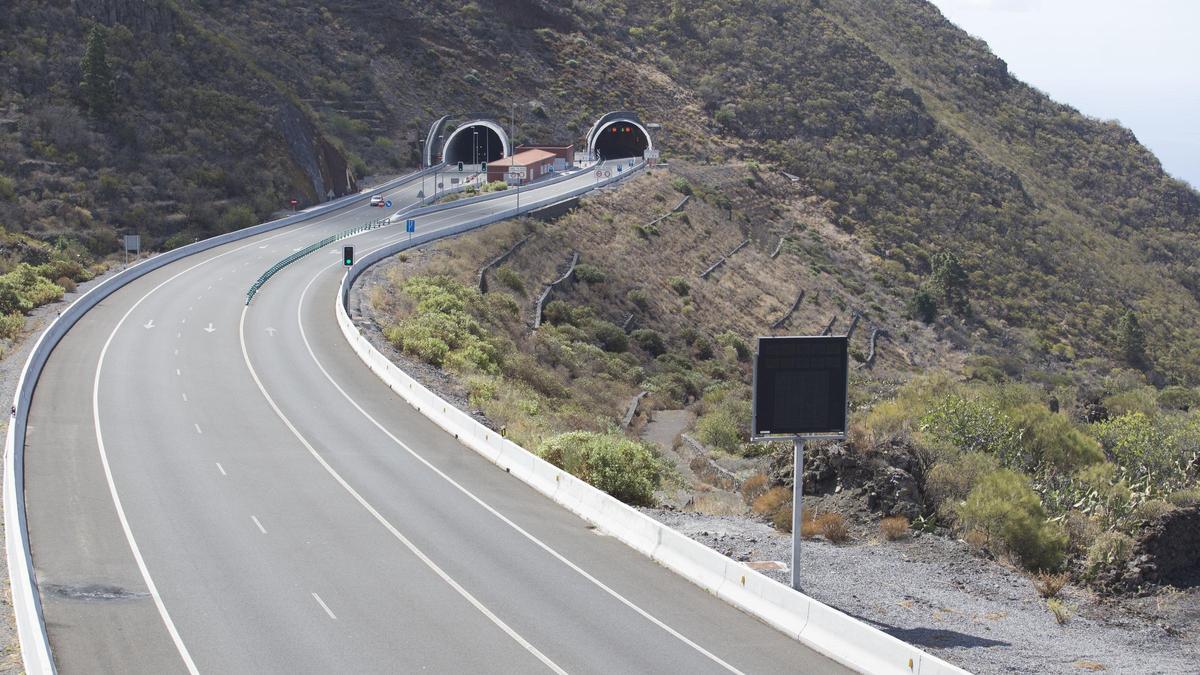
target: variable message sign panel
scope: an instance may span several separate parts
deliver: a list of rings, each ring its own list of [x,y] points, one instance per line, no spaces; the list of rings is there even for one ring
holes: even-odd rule
[[[843,438],[846,430],[848,374],[848,338],[844,336],[793,336],[789,337],[759,337],[754,376],[752,437],[778,437]]]

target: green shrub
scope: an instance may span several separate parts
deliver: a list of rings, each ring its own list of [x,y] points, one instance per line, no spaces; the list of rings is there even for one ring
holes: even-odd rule
[[[1128,562],[1132,556],[1135,541],[1128,535],[1120,532],[1110,531],[1101,534],[1088,549],[1085,565],[1086,574],[1093,576],[1102,570],[1121,566]]]
[[[1174,410],[1186,411],[1200,406],[1200,391],[1176,385],[1172,385],[1164,388],[1158,395],[1158,403],[1161,407]]]
[[[639,309],[643,310],[647,309],[649,298],[647,293],[641,289],[632,289],[627,293],[626,298],[629,302],[635,305]]]
[[[1045,466],[1051,466],[1063,471],[1068,471],[1104,460],[1104,454],[1098,442],[1075,427],[1064,415],[1050,412],[1045,406],[1038,403],[1031,403],[1017,408],[1009,413],[1013,420],[1022,430],[1021,442],[1025,449],[1025,455],[1031,463],[1029,469]]]
[[[704,412],[696,422],[697,437],[705,444],[732,454],[739,453],[743,444],[748,438],[751,414],[751,402],[744,398],[742,389],[720,388],[707,392],[704,397]]]
[[[690,291],[690,284],[687,279],[681,276],[673,276],[668,279],[668,285],[674,292],[680,296],[687,296]]]
[[[937,301],[933,294],[923,287],[916,291],[909,301],[907,308],[909,316],[926,324],[930,324],[935,320],[937,312]]]
[[[578,264],[575,269],[575,277],[580,281],[590,284],[601,283],[606,280],[606,273],[601,269],[593,265],[587,264]]]
[[[607,352],[620,353],[628,351],[628,337],[620,327],[609,322],[596,320],[592,322],[591,329],[592,338]]]
[[[23,314],[19,312],[4,314],[0,315],[0,338],[10,339],[11,340],[17,337],[23,327],[25,318]]]
[[[926,475],[925,484],[925,496],[943,512],[951,513],[954,507],[967,497],[984,476],[992,474],[999,469],[998,461],[991,455],[979,452],[966,452],[949,461],[935,464]]]
[[[12,271],[0,276],[0,314],[25,313],[36,307],[61,299],[64,293],[64,289],[38,274],[36,268],[26,263],[20,263]]]
[[[1186,489],[1179,490],[1170,494],[1168,501],[1176,507],[1185,508],[1192,507],[1200,505],[1200,486]]]
[[[386,330],[385,337],[401,350],[433,365],[444,365],[462,372],[498,373],[500,364],[499,354],[495,344],[487,339],[484,329],[470,311],[483,311],[480,294],[448,276],[418,276],[405,280],[400,289],[418,303],[414,314]]]
[[[15,188],[15,184],[12,178],[4,175],[0,175],[0,201],[10,201],[14,199],[16,193]]]
[[[545,440],[538,449],[542,458],[624,502],[637,505],[654,505],[654,490],[660,486],[662,478],[662,467],[652,447],[617,434],[605,434],[577,431],[558,435]]]
[[[1061,565],[1067,538],[1059,527],[1047,521],[1040,499],[1030,486],[1025,477],[1011,470],[1000,470],[986,476],[971,492],[967,499],[957,510],[960,522],[964,530],[982,532],[991,541],[999,544],[1018,558],[1024,566],[1030,569],[1053,569]]]
[[[926,414],[921,418],[921,430],[938,443],[944,443],[965,452],[982,452],[994,455],[1005,467],[1026,468],[1034,464],[1022,442],[1022,430],[995,404],[988,401],[966,398],[955,393],[942,399]]]
[[[502,266],[496,270],[496,278],[500,283],[522,295],[526,293],[524,282],[518,273],[509,266]]]
[[[685,195],[689,195],[693,194],[693,190],[691,184],[685,179],[681,177],[676,177],[672,182],[672,186],[676,191]]]
[[[718,337],[718,341],[721,345],[732,348],[738,361],[747,362],[752,359],[753,353],[748,345],[742,340],[740,336],[732,332],[727,332]]]
[[[655,330],[643,328],[634,330],[631,335],[634,342],[637,346],[652,356],[657,356],[666,352],[666,345],[662,336]]]

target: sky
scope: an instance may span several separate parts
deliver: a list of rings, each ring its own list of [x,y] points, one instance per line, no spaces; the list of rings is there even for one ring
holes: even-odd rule
[[[1166,171],[1200,189],[1200,0],[931,0],[945,16],[969,33],[986,40],[995,54],[1008,63],[1010,72],[1054,98],[1098,119],[1117,120],[1158,156]]]

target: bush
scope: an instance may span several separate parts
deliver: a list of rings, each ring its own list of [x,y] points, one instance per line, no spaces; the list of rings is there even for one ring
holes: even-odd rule
[[[976,452],[962,454],[950,461],[936,464],[932,467],[926,477],[925,493],[935,506],[946,512],[951,511],[955,504],[964,500],[984,476],[994,473],[999,467],[997,460],[992,456]]]
[[[1010,470],[999,470],[985,477],[958,509],[958,515],[963,527],[968,530],[977,530],[985,534],[989,540],[1000,544],[1019,559],[1029,569],[1053,569],[1061,564],[1067,539],[1059,528],[1047,521],[1040,499],[1023,476]]]
[[[641,310],[646,310],[648,306],[648,302],[649,298],[647,293],[641,289],[632,289],[627,293],[626,298],[627,300]]]
[[[1185,508],[1192,507],[1200,505],[1200,487],[1177,490],[1169,495],[1168,501],[1176,507]]]
[[[591,331],[593,337],[602,349],[608,352],[621,353],[628,351],[628,337],[620,327],[608,322],[599,320],[592,322]]]
[[[751,402],[742,397],[740,390],[731,390],[726,388],[708,392],[704,397],[705,411],[696,423],[697,435],[702,442],[732,454],[739,452],[743,442],[747,439],[751,414]]]
[[[880,532],[885,539],[891,541],[897,541],[908,537],[910,532],[910,522],[905,516],[893,516],[884,518],[880,522]]]
[[[916,291],[909,301],[907,309],[909,316],[926,324],[930,324],[935,320],[937,312],[937,301],[933,294],[924,288],[921,288]]]
[[[750,348],[736,333],[731,332],[727,332],[718,337],[718,342],[724,346],[732,348],[738,361],[747,362],[752,359],[753,353]]]
[[[1122,566],[1131,559],[1135,542],[1130,536],[1120,532],[1110,531],[1100,535],[1088,549],[1085,565],[1085,570],[1089,576],[1093,576],[1102,570]]]
[[[1067,624],[1071,616],[1071,610],[1060,600],[1055,597],[1047,601],[1047,607],[1051,612],[1059,625]]]
[[[11,339],[15,339],[19,334],[24,324],[25,318],[23,314],[19,312],[0,315],[0,338]]]
[[[652,356],[656,357],[666,352],[666,347],[664,339],[658,332],[651,329],[637,329],[632,332],[631,336],[635,344],[640,348]]]
[[[693,191],[692,187],[688,181],[681,177],[677,177],[672,182],[672,187],[681,194],[688,195],[692,195]]]
[[[1141,503],[1136,508],[1134,512],[1137,519],[1147,521],[1156,519],[1174,510],[1173,505],[1164,500],[1152,499]]]
[[[0,314],[25,313],[36,307],[61,299],[64,293],[64,289],[38,274],[35,268],[26,263],[21,263],[9,273],[0,276]]]
[[[10,201],[14,199],[16,194],[15,188],[15,184],[12,178],[4,175],[0,175],[0,201]]]
[[[749,505],[768,490],[768,479],[766,475],[762,473],[758,473],[746,479],[741,486],[741,493],[745,502]]]
[[[654,504],[654,492],[661,484],[663,470],[652,446],[619,435],[577,431],[551,437],[541,444],[539,452],[542,458],[626,503],[649,506]]]
[[[605,272],[596,266],[588,264],[578,264],[575,269],[575,276],[577,280],[590,284],[601,283],[605,281],[607,277]]]
[[[1010,413],[1013,420],[1022,430],[1021,444],[1025,447],[1025,455],[1030,463],[1026,468],[1031,469],[1047,466],[1063,471],[1069,471],[1104,460],[1104,454],[1098,442],[1075,427],[1064,415],[1050,412],[1044,405],[1032,403],[1017,408]]]
[[[1034,575],[1033,580],[1035,588],[1041,597],[1049,599],[1055,597],[1067,583],[1069,579],[1069,575],[1065,573],[1051,573],[1042,571]]]
[[[526,289],[523,280],[517,272],[508,266],[503,266],[496,270],[496,278],[500,283],[518,293],[524,296]]]
[[[836,544],[844,543],[850,539],[850,534],[848,526],[844,517],[840,514],[831,512],[827,512],[822,514],[816,518],[816,523],[821,534],[830,542]]]
[[[470,311],[482,311],[479,293],[448,277],[432,277],[418,276],[406,280],[401,287],[402,291],[418,303],[414,314],[386,330],[384,335],[399,349],[435,366],[446,365],[458,371],[495,374],[499,372],[500,361],[497,347],[486,338],[484,329]]]
[[[754,499],[751,504],[751,509],[755,513],[769,518],[773,516],[781,509],[790,505],[792,497],[792,490],[781,486],[777,486],[767,490]]]
[[[673,276],[668,279],[668,285],[674,292],[680,296],[687,296],[690,291],[690,284],[687,279],[681,276]]]
[[[781,531],[787,533],[791,533],[792,529],[792,521],[793,509],[789,501],[789,504],[779,509],[772,515],[770,519],[772,526]]]

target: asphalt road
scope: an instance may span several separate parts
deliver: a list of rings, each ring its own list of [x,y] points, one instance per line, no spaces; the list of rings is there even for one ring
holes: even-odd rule
[[[359,206],[175,262],[123,288],[86,315],[55,350],[34,396],[26,458],[29,535],[53,653],[61,672],[562,672],[835,672],[838,666],[609,538],[467,449],[400,400],[359,361],[341,335],[334,318],[334,300],[343,272],[338,244],[319,251],[278,273],[245,308],[245,289],[270,264],[311,242],[379,216],[381,210]],[[514,194],[417,219],[420,233],[502,209]],[[402,223],[347,239],[361,254],[405,236]],[[397,205],[412,202],[420,181],[389,194]],[[588,174],[540,190],[562,193],[595,178]],[[535,201],[540,191],[531,187],[520,195],[523,205]]]

